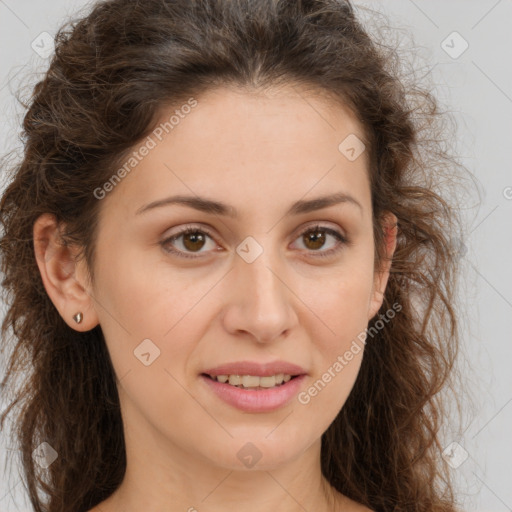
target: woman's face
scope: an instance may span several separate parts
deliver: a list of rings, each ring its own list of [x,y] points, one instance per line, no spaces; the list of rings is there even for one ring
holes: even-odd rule
[[[371,203],[366,153],[360,145],[363,130],[349,111],[334,103],[287,88],[269,95],[218,88],[188,103],[193,106],[162,111],[161,122],[171,121],[135,147],[137,163],[102,200],[91,307],[85,315],[98,315],[117,377],[128,450],[158,450],[188,462],[195,460],[230,469],[271,468],[295,459],[316,443],[345,403],[358,373],[363,353],[362,334],[379,307],[388,274],[375,274]],[[248,385],[248,389],[217,381],[204,374],[228,376],[233,384]],[[336,196],[341,200],[323,202],[321,198]],[[190,234],[179,234],[185,228],[193,228]],[[170,202],[177,195],[183,200]]]

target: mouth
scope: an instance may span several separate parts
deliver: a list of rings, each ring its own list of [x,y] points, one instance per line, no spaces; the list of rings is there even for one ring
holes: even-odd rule
[[[247,362],[230,363],[207,370],[199,375],[206,386],[206,390],[222,402],[245,413],[270,413],[289,405],[304,385],[307,375],[303,368],[283,361],[265,364]]]
[[[282,408],[290,403],[303,386],[307,376],[306,370],[302,367],[284,360],[269,362],[248,361],[247,360],[227,363],[204,370],[199,376],[206,386],[206,390],[228,405],[246,413],[266,413]]]
[[[270,389],[281,387],[290,381],[300,376],[281,373],[273,375],[264,376],[229,374],[212,375],[205,373],[201,374],[201,375],[213,381],[229,385],[241,389],[253,390],[254,391]]]

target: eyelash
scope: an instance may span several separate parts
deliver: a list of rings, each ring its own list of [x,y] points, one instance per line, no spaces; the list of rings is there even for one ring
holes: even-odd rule
[[[309,226],[299,233],[298,238],[309,232],[320,231],[324,232],[333,236],[337,239],[338,243],[336,247],[325,251],[317,251],[311,250],[306,252],[315,253],[313,257],[329,257],[339,252],[345,246],[350,245],[350,241],[343,235],[339,232],[326,226],[315,225],[313,226]],[[200,255],[196,256],[191,256],[190,254],[180,250],[176,250],[167,244],[174,241],[182,236],[193,233],[200,233],[205,234],[215,241],[214,237],[208,229],[201,227],[188,226],[160,243],[166,252],[177,255],[179,257],[191,259],[196,259],[201,257]]]

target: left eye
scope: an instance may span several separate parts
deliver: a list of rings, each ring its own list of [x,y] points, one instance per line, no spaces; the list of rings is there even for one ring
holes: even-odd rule
[[[296,240],[301,240],[308,252],[317,253],[313,256],[329,256],[339,251],[349,241],[341,233],[328,227],[314,226],[304,229]],[[203,228],[188,227],[161,242],[166,251],[185,258],[196,258],[200,256],[190,255],[194,253],[200,254],[209,251],[201,251],[209,238],[213,245],[213,250],[216,245],[211,234]],[[334,242],[330,248],[326,250],[320,250],[326,243],[329,237],[333,238]]]
[[[192,258],[197,257],[187,254],[187,251],[196,252],[204,246],[207,238],[214,242],[214,241],[210,234],[202,228],[186,228],[164,241],[162,244],[167,251],[183,257]],[[180,240],[182,238],[184,239],[178,243],[181,247],[177,249],[173,246],[173,243]]]
[[[314,252],[319,252],[313,256],[329,256],[339,251],[342,247],[348,243],[346,237],[336,230],[327,227],[317,226],[309,227],[304,231],[301,234],[297,239],[301,239],[306,246],[306,249],[310,249]],[[325,245],[328,236],[335,239],[334,243],[329,250],[318,251],[319,249]]]

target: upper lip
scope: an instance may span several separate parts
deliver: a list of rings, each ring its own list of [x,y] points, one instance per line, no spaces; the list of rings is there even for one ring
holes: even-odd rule
[[[240,361],[238,362],[227,363],[205,370],[203,373],[213,376],[224,375],[248,375],[264,377],[280,374],[287,374],[293,376],[306,374],[306,372],[301,366],[284,361],[277,361],[266,363],[261,363],[249,361]]]

